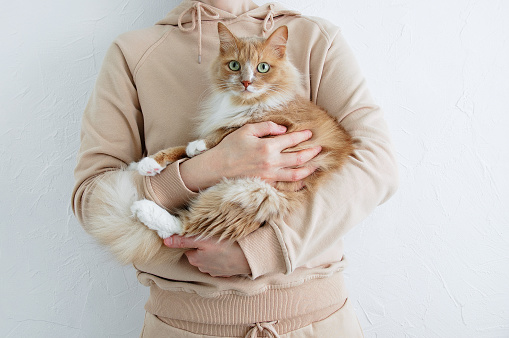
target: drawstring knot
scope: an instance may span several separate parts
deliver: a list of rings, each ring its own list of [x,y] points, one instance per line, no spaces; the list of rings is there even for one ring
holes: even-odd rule
[[[265,34],[269,31],[274,27],[274,13],[273,8],[274,10],[274,6],[273,4],[269,4],[269,10],[264,20],[263,25],[263,35],[265,38]]]
[[[196,23],[198,22],[199,43],[198,48],[198,63],[201,64],[202,46],[202,14],[207,17],[211,19],[219,19],[220,17],[219,12],[215,11],[214,7],[208,5],[200,2],[196,2],[190,7],[181,13],[178,19],[178,26],[181,31],[186,32],[193,31],[196,27]],[[191,27],[185,28],[183,27],[182,22],[183,17],[188,14],[190,14],[192,19],[192,23]]]
[[[272,338],[280,338],[280,336],[277,332],[273,326],[278,322],[276,321],[273,321],[269,322],[262,322],[254,324],[250,330],[248,332],[245,337],[246,338],[257,338],[259,333],[267,332],[270,336]]]

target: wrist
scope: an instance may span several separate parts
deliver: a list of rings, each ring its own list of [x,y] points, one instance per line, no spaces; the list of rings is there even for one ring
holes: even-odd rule
[[[180,172],[181,178],[187,188],[193,192],[197,192],[201,189],[203,189],[203,183],[200,181],[204,179],[200,175],[196,175],[197,168],[196,164],[196,158],[195,158],[180,162]]]
[[[219,182],[222,177],[217,172],[215,157],[212,149],[211,149],[203,153],[180,163],[180,172],[181,178],[187,188],[192,191],[197,192],[205,189]]]
[[[180,175],[180,164],[183,160],[179,160],[165,168],[160,174],[153,176],[142,177],[145,198],[152,200],[161,206],[169,210],[173,210],[183,206],[192,198],[196,195],[193,191],[187,188]]]

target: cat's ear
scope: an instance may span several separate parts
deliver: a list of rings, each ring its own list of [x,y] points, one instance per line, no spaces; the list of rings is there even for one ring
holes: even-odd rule
[[[236,36],[231,33],[229,29],[222,23],[218,21],[218,31],[220,42],[220,53],[223,54],[230,50],[234,49],[234,50],[238,51],[238,40]]]
[[[287,26],[281,26],[274,31],[266,40],[265,45],[273,50],[279,58],[283,58],[285,56],[287,40],[288,40],[288,30]]]

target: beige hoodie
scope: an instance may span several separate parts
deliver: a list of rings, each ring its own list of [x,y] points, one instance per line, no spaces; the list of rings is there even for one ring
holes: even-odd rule
[[[185,0],[152,28],[125,33],[117,38],[107,53],[94,90],[83,116],[79,160],[75,171],[76,183],[73,195],[74,212],[87,230],[87,202],[94,193],[94,185],[107,171],[114,175],[118,168],[168,147],[182,145],[193,140],[193,119],[208,88],[208,65],[218,54],[217,20],[224,23],[238,36],[261,36],[282,25],[289,27],[288,55],[304,76],[304,91],[309,98],[332,114],[354,138],[356,150],[349,162],[307,205],[281,224],[263,227],[239,242],[251,267],[252,275],[248,277],[215,278],[200,272],[184,258],[174,264],[137,266],[139,282],[151,287],[151,295],[146,307],[149,312],[179,321],[181,327],[188,322],[227,325],[277,320],[287,329],[303,324],[301,317],[313,321],[339,307],[347,297],[341,273],[345,265],[342,236],[393,194],[397,185],[397,169],[383,114],[373,101],[353,55],[337,27],[322,19],[306,17],[275,4],[268,4],[238,16],[220,10],[196,1]],[[187,189],[180,178],[179,163],[174,163],[157,176],[144,179],[145,196],[169,210],[184,206],[195,194]]]

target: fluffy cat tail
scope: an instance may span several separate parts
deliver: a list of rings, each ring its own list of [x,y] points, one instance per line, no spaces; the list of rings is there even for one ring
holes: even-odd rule
[[[200,238],[219,237],[219,239],[226,239],[235,240],[246,236],[257,229],[265,223],[270,221],[274,221],[290,212],[290,203],[287,196],[259,178],[238,178],[236,179],[225,179],[216,185],[202,192],[191,204],[188,210],[180,214],[183,224],[183,233],[187,236],[196,236]]]
[[[136,179],[140,179],[135,171],[119,170],[105,175],[99,179],[87,207],[89,216],[85,219],[85,229],[102,244],[107,246],[117,259],[123,264],[136,263],[145,263],[155,258],[163,249],[163,244],[158,235],[143,224],[133,215],[130,206],[139,199]]]

